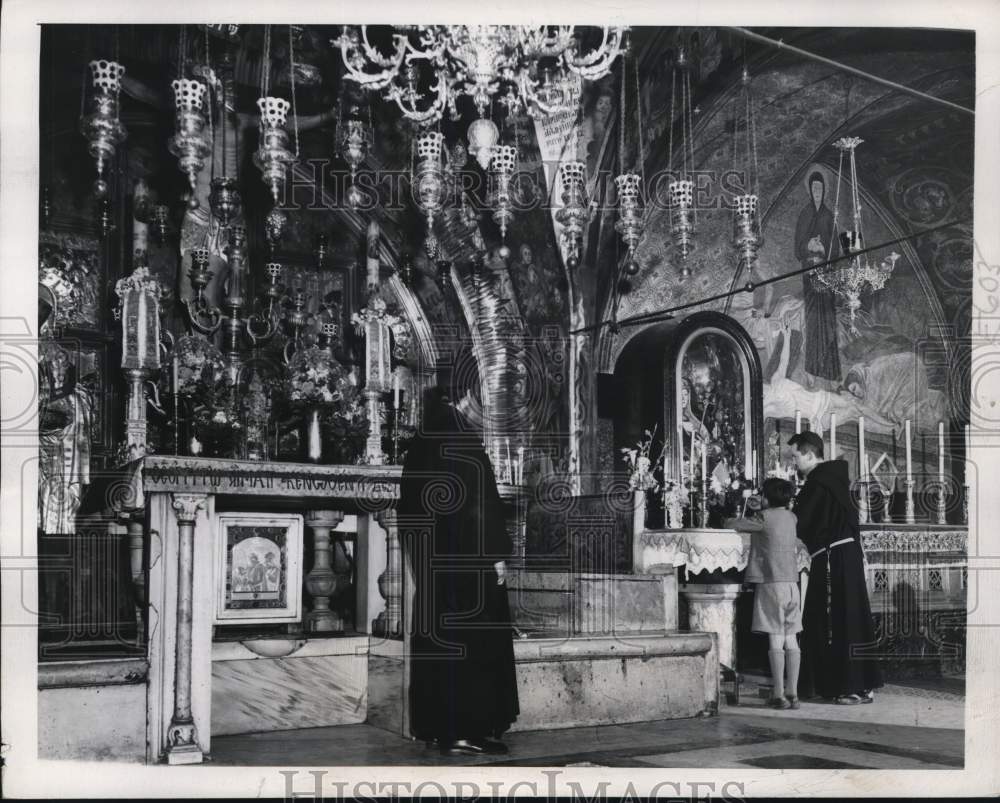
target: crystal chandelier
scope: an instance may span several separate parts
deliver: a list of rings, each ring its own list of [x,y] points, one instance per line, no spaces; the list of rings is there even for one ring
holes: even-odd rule
[[[575,26],[475,26],[411,25],[394,27],[390,52],[385,54],[369,40],[368,26],[344,26],[341,36],[331,43],[340,50],[347,78],[370,90],[385,90],[385,98],[394,102],[406,118],[425,125],[441,120],[446,108],[456,118],[458,97],[471,97],[482,119],[495,95],[506,89],[500,100],[510,111],[521,110],[547,114],[574,104],[583,80],[596,80],[608,74],[616,58],[627,49],[627,26],[603,27],[601,40],[595,50],[580,53],[580,33]],[[421,88],[424,71],[430,71],[432,82],[426,91]],[[552,66],[540,69],[539,60],[548,61]]]
[[[283,190],[287,169],[298,159],[298,126],[295,108],[295,85],[294,54],[290,27],[291,101],[269,95],[270,77],[270,51],[271,35],[270,26],[265,26],[261,89],[263,95],[256,101],[260,113],[259,134],[259,146],[253,157],[255,165],[260,169],[264,183],[268,185],[274,204],[278,203]],[[295,130],[295,153],[289,149],[289,135],[285,128],[288,112],[291,108]]]
[[[683,280],[691,276],[691,268],[686,260],[695,247],[696,216],[693,201],[694,182],[692,176],[694,162],[693,117],[691,90],[690,63],[685,51],[681,47],[672,71],[669,145],[669,174],[675,178],[668,185],[671,225],[671,238],[679,264],[680,275]],[[680,86],[681,145],[682,169],[677,175],[673,170],[674,149],[673,144],[674,121],[678,82]]]
[[[119,118],[119,96],[121,80],[126,68],[116,62],[103,60],[93,60],[89,65],[92,72],[94,92],[92,100],[92,112],[80,120],[81,132],[87,137],[89,154],[95,158],[98,178],[94,182],[94,193],[99,198],[104,198],[108,192],[108,184],[104,177],[108,162],[114,157],[119,144],[127,138],[127,132]]]
[[[741,77],[741,97],[746,116],[741,121],[738,112],[734,121],[734,154],[738,156],[740,148],[739,133],[741,125],[746,132],[745,149],[745,192],[734,197],[734,245],[739,262],[749,273],[756,264],[758,252],[762,244],[758,215],[759,203],[757,147],[755,122],[751,89],[751,78],[745,67]]]
[[[643,233],[643,210],[641,193],[645,186],[643,128],[639,87],[638,64],[634,61],[635,71],[637,142],[637,150],[636,159],[639,173],[625,170],[626,159],[625,150],[626,108],[626,74],[627,58],[623,58],[619,147],[619,163],[622,173],[616,177],[615,182],[618,197],[619,217],[615,227],[627,249],[625,269],[629,275],[636,275],[640,269],[635,257],[636,249]]]
[[[589,214],[585,185],[585,164],[581,161],[568,161],[560,165],[560,173],[563,206],[555,213],[556,221],[562,226],[561,235],[561,247],[566,265],[573,270],[579,265],[582,253],[582,240]]]
[[[861,307],[860,294],[867,289],[873,292],[883,289],[900,255],[893,251],[877,264],[870,263],[865,248],[862,230],[860,194],[856,165],[855,150],[864,141],[857,137],[843,137],[833,144],[840,152],[838,165],[837,186],[834,216],[827,261],[831,261],[839,214],[839,199],[843,168],[844,154],[848,153],[853,214],[853,228],[840,232],[839,237],[843,257],[849,258],[832,266],[812,271],[810,275],[814,287],[820,290],[829,290],[846,301],[850,316],[851,333],[857,334],[855,323],[856,313]]]

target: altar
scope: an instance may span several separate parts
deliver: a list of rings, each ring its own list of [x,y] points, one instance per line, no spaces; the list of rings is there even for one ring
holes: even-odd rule
[[[386,642],[401,638],[402,567],[393,514],[401,469],[397,466],[325,466],[161,456],[148,456],[132,464],[112,495],[121,511],[141,512],[148,534],[148,694],[146,732],[147,762],[198,763],[210,752],[212,734],[364,722],[367,716],[367,658]],[[259,584],[250,592],[237,593],[232,547],[219,540],[242,524],[283,553],[274,563],[282,573],[270,587]],[[334,557],[352,553],[356,632],[350,634],[329,599],[345,579]],[[303,585],[309,600],[298,598]],[[220,705],[219,690],[225,691],[224,705]]]

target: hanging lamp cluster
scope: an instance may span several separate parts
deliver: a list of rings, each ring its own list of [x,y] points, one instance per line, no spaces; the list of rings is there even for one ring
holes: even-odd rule
[[[273,203],[277,206],[283,195],[287,171],[297,161],[299,153],[297,111],[295,107],[295,74],[293,32],[289,26],[289,49],[292,101],[270,95],[271,26],[264,26],[264,51],[261,69],[261,97],[256,101],[259,112],[259,145],[253,159],[271,193]],[[295,152],[290,149],[289,135],[286,129],[289,109],[293,114]]]
[[[615,179],[618,201],[619,219],[614,226],[627,250],[625,261],[625,272],[629,275],[637,275],[640,266],[636,258],[636,250],[643,233],[643,218],[644,206],[642,194],[645,190],[645,156],[642,111],[637,59],[633,58],[634,72],[637,140],[636,167],[631,171],[626,171],[626,151],[627,74],[628,56],[623,57],[622,77],[620,101],[619,166],[622,171]]]
[[[682,280],[690,277],[691,273],[688,257],[695,248],[696,214],[694,203],[694,182],[693,178],[694,158],[693,113],[691,86],[691,64],[685,49],[681,46],[672,69],[669,150],[669,172],[672,178],[668,185],[671,239],[675,250],[675,257]],[[678,96],[678,84],[680,95],[681,141],[681,169],[674,173],[674,122]]]

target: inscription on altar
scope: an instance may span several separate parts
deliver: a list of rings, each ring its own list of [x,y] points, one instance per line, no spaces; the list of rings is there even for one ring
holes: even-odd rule
[[[231,493],[257,493],[280,496],[329,497],[363,499],[376,502],[393,500],[398,497],[398,468],[372,471],[372,477],[358,476],[366,468],[319,467],[314,475],[304,473],[300,467],[274,465],[263,469],[258,465],[251,466],[230,465],[216,466],[195,464],[191,461],[160,465],[148,460],[143,473],[143,485],[147,491],[195,490],[218,494]]]

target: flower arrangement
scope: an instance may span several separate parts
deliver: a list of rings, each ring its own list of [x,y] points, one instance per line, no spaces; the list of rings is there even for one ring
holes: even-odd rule
[[[289,363],[286,385],[286,392],[289,403],[294,406],[315,405],[337,405],[356,394],[356,390],[349,377],[348,373],[329,351],[318,346],[312,346],[296,351]]]
[[[721,520],[732,517],[743,515],[745,503],[755,494],[753,484],[745,475],[731,470],[728,481],[724,481],[717,473],[711,477],[708,504],[710,515],[717,522],[717,526],[721,526]]]
[[[636,444],[635,448],[624,448],[620,450],[630,473],[629,486],[632,490],[655,491],[659,490],[660,484],[657,475],[662,476],[665,457],[665,446],[661,446],[659,453],[655,460],[650,457],[656,431],[655,426],[653,431],[644,430],[644,437]]]
[[[178,339],[173,354],[175,368],[176,388],[170,388],[182,397],[194,398],[204,403],[208,401],[205,397],[210,396],[214,398],[222,389],[226,364],[221,351],[205,338],[194,335],[188,335]]]
[[[668,478],[664,483],[663,503],[667,518],[668,526],[672,529],[678,529],[683,527],[683,514],[689,498],[688,491],[685,484]]]
[[[341,402],[325,409],[321,417],[324,427],[324,439],[330,442],[330,453],[341,463],[354,463],[363,454],[369,432],[369,423],[366,404],[362,395],[355,386],[349,385]]]

